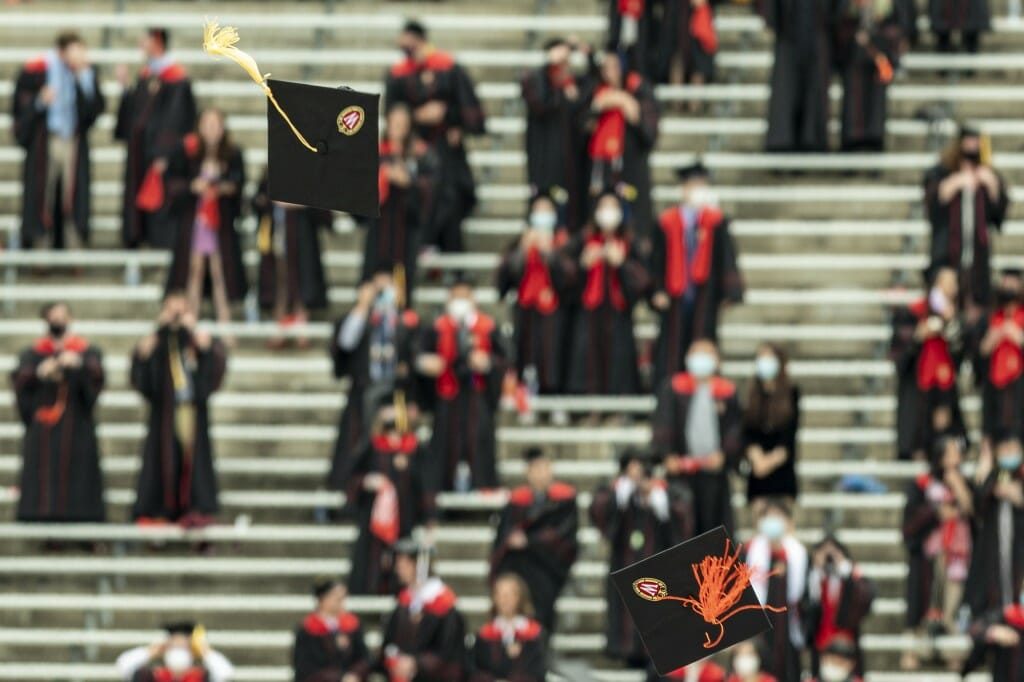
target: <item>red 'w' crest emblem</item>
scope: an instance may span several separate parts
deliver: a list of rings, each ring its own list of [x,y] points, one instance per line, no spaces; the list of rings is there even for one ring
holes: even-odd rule
[[[352,105],[344,109],[339,115],[337,121],[338,129],[340,133],[350,136],[356,134],[362,127],[365,121],[365,112],[362,107]]]
[[[667,585],[662,581],[655,578],[641,578],[633,582],[634,592],[640,597],[646,600],[653,601],[659,601],[667,595]]]

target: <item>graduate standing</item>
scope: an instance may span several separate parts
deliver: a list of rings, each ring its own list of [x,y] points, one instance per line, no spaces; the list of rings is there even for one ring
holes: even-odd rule
[[[1001,682],[1024,682],[1024,584],[1021,584],[1015,601],[1007,606],[990,610],[975,620],[968,629],[968,634],[973,641],[972,651],[961,672],[964,677],[986,664],[990,666],[991,679]]]
[[[449,54],[437,49],[428,42],[427,31],[420,22],[409,21],[398,36],[398,47],[406,58],[392,67],[387,75],[385,97],[388,108],[400,103],[409,107],[416,133],[431,146],[438,156],[437,195],[425,220],[421,243],[447,251],[463,251],[462,222],[472,211],[476,202],[475,186],[464,145],[466,136],[483,134],[485,126],[483,110],[474,90],[474,84],[463,67]]]
[[[666,209],[660,216],[658,228],[654,230],[651,250],[652,306],[659,314],[660,326],[655,352],[653,384],[656,390],[663,380],[682,370],[686,353],[694,339],[706,338],[716,342],[720,308],[726,305],[743,301],[744,284],[737,265],[737,250],[729,230],[729,221],[718,207],[717,198],[710,186],[710,172],[701,162],[676,170],[682,186],[683,204]]]
[[[774,344],[764,343],[757,348],[754,364],[754,376],[749,385],[746,404],[743,411],[743,454],[749,465],[747,480],[747,500],[755,506],[762,497],[783,497],[791,504],[795,503],[798,491],[796,464],[798,451],[797,440],[800,417],[800,388],[791,382],[788,373],[788,360],[783,350]]]
[[[981,385],[983,449],[990,448],[992,438],[998,431],[1019,433],[1024,425],[1024,304],[1022,300],[1022,276],[1020,270],[1004,270],[1000,275],[995,292],[993,309],[986,320],[979,325],[977,336],[981,338],[978,348],[978,374]]]
[[[863,682],[857,671],[858,665],[858,649],[856,641],[849,637],[841,634],[833,637],[822,652],[820,669],[816,676],[811,678],[810,682]]]
[[[41,316],[47,327],[47,333],[19,355],[17,366],[11,374],[18,412],[25,429],[22,447],[22,466],[19,485],[21,492],[17,512],[18,521],[68,521],[97,522],[105,520],[104,488],[93,412],[105,382],[101,351],[83,338],[69,333],[68,328],[73,319],[66,303],[52,303],[42,309]]]
[[[528,682],[545,682],[547,669],[547,640],[548,632],[542,624],[533,618],[530,590],[523,578],[515,574],[508,573],[500,575],[493,581],[491,619],[478,630],[471,652],[471,670],[467,682],[498,682],[503,681]]]
[[[686,84],[697,86],[711,82],[714,77],[714,59],[718,49],[718,38],[714,24],[713,0],[661,0],[662,16],[658,26],[657,42],[652,56],[650,76],[655,82],[679,85]]]
[[[541,449],[533,448],[523,453],[526,464],[526,484],[512,490],[497,527],[491,555],[491,577],[509,573],[517,575],[529,586],[537,619],[549,633],[555,629],[556,601],[569,577],[578,553],[578,515],[576,491],[572,486],[554,479],[551,459]]]
[[[952,34],[958,31],[962,49],[969,53],[977,53],[980,46],[980,34],[991,30],[991,21],[988,0],[929,0],[927,4],[931,30],[935,33],[938,52],[955,52]]]
[[[380,669],[387,674],[390,682],[449,682],[461,680],[465,673],[465,626],[463,617],[456,607],[456,595],[444,582],[429,570],[430,550],[410,540],[401,540],[395,547],[395,574],[403,588],[399,594],[395,608],[385,620],[381,650]]]
[[[670,489],[664,480],[651,477],[649,462],[640,451],[629,450],[619,458],[619,475],[611,482],[595,491],[589,512],[591,521],[610,545],[610,568],[613,572],[673,546],[693,536],[693,510],[685,497]],[[606,653],[609,657],[623,661],[632,667],[645,668],[649,661],[647,651],[610,578],[607,585]]]
[[[653,49],[656,41],[658,20],[654,17],[655,2],[651,0],[606,0],[609,6],[608,33],[609,49],[617,52],[626,58],[629,69],[646,75],[657,66]]]
[[[354,594],[394,595],[398,590],[392,571],[393,563],[392,548],[399,538],[412,536],[415,529],[423,529],[432,534],[437,516],[433,474],[428,467],[427,451],[419,442],[401,394],[381,396],[370,434],[351,470],[346,487],[346,504],[353,509],[360,532],[350,555],[352,568],[348,584]]]
[[[334,325],[328,349],[332,360],[334,378],[339,379],[348,378],[349,382],[345,405],[340,417],[328,483],[333,489],[345,489],[352,465],[368,439],[375,408],[382,396],[392,393],[396,388],[404,390],[408,402],[415,402],[413,367],[419,332],[419,318],[413,310],[398,306],[398,295],[390,267],[375,272],[371,280],[363,282],[357,291],[357,304]]]
[[[316,603],[316,609],[305,617],[296,630],[292,652],[292,666],[294,673],[294,682],[362,682],[370,672],[371,661],[359,618],[346,609],[345,602],[348,592],[344,584],[331,578],[320,578],[313,585],[312,590]]]
[[[720,525],[733,528],[733,515],[728,471],[735,469],[740,457],[743,442],[741,417],[734,384],[718,375],[719,358],[716,346],[710,340],[698,340],[692,344],[686,358],[687,371],[679,373],[662,383],[657,395],[657,405],[652,421],[652,449],[664,463],[669,482],[690,492],[695,510],[695,532],[699,535]]]
[[[184,68],[168,55],[169,32],[164,28],[150,28],[140,37],[140,46],[146,62],[133,85],[129,87],[130,77],[127,68],[122,65],[117,69],[117,78],[124,89],[117,117],[115,137],[126,144],[127,150],[124,167],[124,191],[122,205],[122,244],[129,249],[145,243],[155,247],[171,248],[175,242],[176,224],[169,214],[166,202],[159,202],[150,210],[143,210],[136,203],[148,173],[155,170],[155,177],[162,172],[166,158],[180,144],[185,135],[194,130],[197,120],[197,110],[190,80]]]
[[[209,431],[209,399],[222,383],[226,369],[227,359],[224,344],[206,332],[195,328],[195,317],[189,312],[185,294],[171,291],[164,299],[155,332],[143,338],[133,350],[130,374],[131,384],[149,404],[148,428],[137,485],[137,495],[132,514],[136,521],[176,522],[187,525],[205,525],[218,510],[218,489],[214,467],[213,447]]]
[[[15,140],[26,152],[22,176],[23,196],[21,218],[21,242],[27,249],[35,245],[71,248],[89,243],[91,204],[91,166],[88,133],[105,107],[96,67],[90,64],[85,43],[79,34],[69,32],[58,35],[54,49],[24,65],[17,78],[13,100],[13,132]]]
[[[430,468],[439,483],[437,489],[446,491],[495,488],[498,484],[496,461],[496,418],[506,366],[506,354],[497,322],[476,307],[473,284],[461,278],[451,286],[445,310],[423,334],[420,354],[416,362],[418,372],[433,382],[432,404],[434,415],[430,448]]]

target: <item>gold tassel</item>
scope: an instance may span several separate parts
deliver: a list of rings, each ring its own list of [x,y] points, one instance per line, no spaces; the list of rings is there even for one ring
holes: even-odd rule
[[[270,213],[266,213],[260,220],[257,232],[257,245],[259,253],[266,255],[270,253],[272,249],[272,241],[271,237],[272,227],[272,218]]]
[[[270,75],[261,73],[254,59],[250,55],[234,46],[240,39],[236,28],[231,26],[220,27],[216,21],[207,20],[204,29],[203,49],[210,55],[227,57],[239,64],[264,91],[266,95],[299,140],[306,148],[315,153],[317,149],[309,144],[277,102],[266,80]]]
[[[393,273],[393,280],[395,289],[397,306],[399,310],[403,310],[406,305],[405,295],[406,281],[406,275],[404,265],[400,263],[394,266]]]
[[[983,165],[991,165],[992,151],[991,136],[984,132],[980,137],[980,163]]]
[[[394,396],[394,405],[396,413],[396,417],[395,421],[396,427],[400,434],[404,434],[408,432],[408,416],[404,391],[400,389],[395,391]]]

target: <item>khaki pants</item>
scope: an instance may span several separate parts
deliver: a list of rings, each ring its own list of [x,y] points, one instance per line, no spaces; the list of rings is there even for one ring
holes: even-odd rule
[[[77,143],[77,136],[63,139],[60,135],[51,134],[48,139],[48,156],[46,180],[44,191],[44,222],[49,229],[46,237],[42,240],[40,246],[52,248],[57,239],[52,213],[57,199],[58,186],[62,189],[62,194],[59,198],[62,208],[64,231],[64,248],[69,249],[79,248],[81,244],[78,233],[75,227],[73,211],[73,194],[75,186],[75,174]]]

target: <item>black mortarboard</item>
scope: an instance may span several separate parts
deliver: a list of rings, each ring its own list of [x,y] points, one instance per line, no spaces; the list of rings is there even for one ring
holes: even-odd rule
[[[379,216],[378,180],[379,162],[378,137],[379,95],[354,91],[346,88],[330,88],[269,79],[268,84],[279,104],[299,132],[318,151],[314,152],[303,145],[272,102],[268,102],[268,194],[273,200],[373,217]]]
[[[999,274],[1003,276],[1019,278],[1024,277],[1024,272],[1021,268],[1011,267],[1007,267],[1000,270]]]
[[[394,555],[409,556],[417,556],[421,553],[433,554],[434,549],[430,546],[419,542],[412,538],[401,538],[393,544],[391,549]]]
[[[634,461],[638,461],[644,466],[645,472],[649,474],[652,467],[652,463],[650,453],[643,449],[638,447],[628,447],[619,454],[618,462],[619,466],[619,473],[624,473],[629,464]]]
[[[674,172],[678,180],[685,182],[694,179],[703,179],[707,180],[711,178],[710,170],[704,165],[699,158],[690,164],[676,168]]]
[[[190,621],[182,621],[164,624],[163,629],[170,635],[183,635],[191,637],[196,627],[194,622]]]
[[[336,587],[341,584],[337,579],[327,576],[322,576],[315,579],[312,586],[312,592],[315,598],[320,599],[325,595]]]
[[[725,528],[720,526],[699,536],[611,574],[611,578],[636,626],[658,673],[664,675],[767,631],[772,627],[749,582],[749,569],[740,557],[740,548],[732,544]]]
[[[957,134],[960,140],[966,137],[980,137],[981,133],[980,129],[975,125],[971,123],[962,123]]]
[[[555,47],[569,45],[568,41],[562,37],[553,37],[543,42],[542,48],[545,52]]]
[[[419,21],[415,19],[410,19],[405,22],[402,29],[402,33],[409,33],[418,37],[421,39],[426,39],[428,34],[426,27]]]
[[[524,451],[523,455],[523,459],[526,463],[530,463],[539,459],[546,458],[546,453],[541,448],[535,447],[531,447]]]

